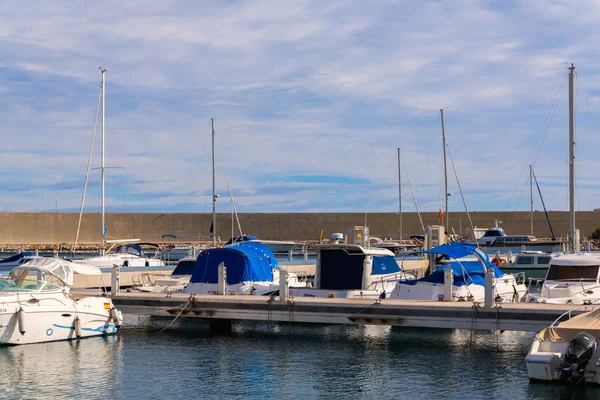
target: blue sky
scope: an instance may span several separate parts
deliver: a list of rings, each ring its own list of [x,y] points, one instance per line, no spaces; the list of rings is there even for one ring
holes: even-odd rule
[[[210,147],[210,117],[215,117],[220,153],[240,212],[396,211],[398,202],[396,147],[402,147],[405,166],[422,211],[436,211],[444,203],[440,108],[445,108],[447,141],[470,210],[528,210],[528,164],[533,162],[549,210],[566,210],[568,166],[567,63],[574,62],[579,76],[576,95],[578,210],[597,208],[600,137],[587,107],[600,114],[600,56],[597,50],[600,3],[596,1],[428,1],[378,0],[362,2],[328,1],[233,1],[121,2],[69,3],[50,1],[28,5],[19,1],[0,4],[0,211],[78,210],[98,97],[101,65],[107,69],[106,153],[108,169],[106,187],[108,211],[209,212],[211,184]],[[99,171],[91,172],[86,211],[97,210],[100,204]],[[231,210],[220,159],[216,160],[220,212]],[[450,210],[463,210],[454,174],[449,164]],[[404,210],[414,210],[407,183],[403,188]],[[97,136],[92,166],[99,166],[99,140]]]

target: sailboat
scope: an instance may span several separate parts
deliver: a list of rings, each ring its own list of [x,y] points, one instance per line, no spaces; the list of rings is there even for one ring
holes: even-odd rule
[[[129,243],[138,241],[137,239],[123,240],[107,240],[107,233],[105,219],[105,113],[105,103],[106,75],[107,69],[102,68],[101,93],[101,119],[102,123],[101,148],[101,209],[102,231],[102,254],[98,256],[76,261],[74,262],[83,263],[102,268],[111,268],[115,265],[126,267],[155,267],[166,266],[163,261],[155,257],[148,257],[143,250],[140,243]],[[107,244],[112,244],[108,251],[105,250]],[[157,248],[156,255],[160,253]],[[82,200],[82,211],[83,209],[83,198]],[[153,246],[157,246],[153,244],[147,244]]]

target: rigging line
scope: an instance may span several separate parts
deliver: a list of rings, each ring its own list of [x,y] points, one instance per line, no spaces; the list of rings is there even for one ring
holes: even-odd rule
[[[410,179],[406,166],[404,162],[402,154],[400,155],[400,159],[403,169],[404,167],[406,177],[408,182],[411,193],[416,210],[422,229],[423,233],[425,230],[422,218],[420,213],[415,195],[413,191],[412,185]]]
[[[217,146],[219,158],[220,159],[225,178],[229,193],[233,211],[235,216],[240,234],[240,235],[243,239],[243,234],[236,207],[231,187],[229,181],[228,176],[226,172],[223,160],[221,156],[220,146],[219,143],[218,138],[215,137],[215,141]]]
[[[520,183],[524,173],[530,163],[529,162],[534,151],[540,138],[546,127],[546,124],[551,113],[557,108],[557,104],[560,97],[564,89],[568,76],[565,76],[553,101],[540,130],[536,138],[535,142],[533,146],[522,170],[518,180],[507,204],[506,211],[508,211],[516,190]]]
[[[93,131],[89,154],[87,165],[86,174],[84,182],[84,186],[81,203],[78,222],[75,241],[73,247],[72,251],[75,251],[78,243],[78,239],[80,231],[80,228],[86,195],[90,168],[94,144],[95,137],[97,130],[98,119],[102,93],[102,86],[101,84],[98,100]]]
[[[474,227],[467,205],[457,173],[453,159],[451,155],[448,143],[446,143],[446,149],[451,162],[451,163],[457,183],[465,209],[469,222],[471,230],[471,232],[475,232]],[[476,243],[477,248],[479,248],[479,244],[477,240],[475,243]]]
[[[585,91],[580,81],[579,75],[576,71],[575,75],[577,82],[578,89],[582,92],[580,93],[582,93],[591,116],[593,121],[596,128],[596,132],[600,137],[600,129],[598,125],[593,112],[590,105]]]

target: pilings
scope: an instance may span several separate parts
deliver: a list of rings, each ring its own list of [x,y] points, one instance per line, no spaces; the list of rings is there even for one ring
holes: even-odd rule
[[[121,267],[117,265],[116,265],[112,268],[111,273],[111,296],[116,296],[120,294],[120,273]]]
[[[444,267],[444,301],[449,301],[449,302],[453,301],[453,272],[451,267],[448,263]]]
[[[227,279],[226,270],[224,263],[221,263],[218,267],[218,279],[217,294],[222,295],[226,294]]]

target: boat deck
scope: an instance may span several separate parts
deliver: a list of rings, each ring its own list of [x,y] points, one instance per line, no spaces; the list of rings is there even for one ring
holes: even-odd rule
[[[491,308],[484,308],[483,304],[466,302],[450,302],[358,299],[299,297],[280,302],[278,297],[230,295],[192,295],[177,293],[169,295],[161,293],[122,293],[112,298],[114,304],[125,314],[141,314],[159,316],[175,315],[216,320],[239,320],[333,324],[369,324],[411,327],[448,328],[480,330],[538,331],[548,326],[564,313],[572,310],[573,315],[594,310],[597,306],[540,304],[528,303],[503,303]]]

